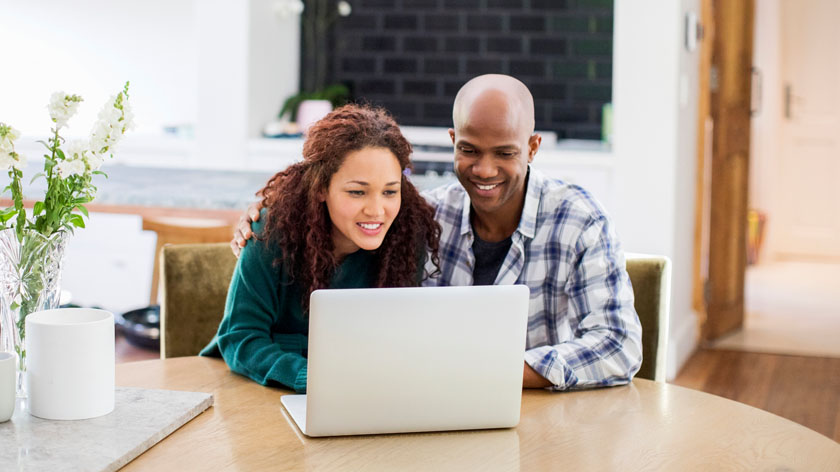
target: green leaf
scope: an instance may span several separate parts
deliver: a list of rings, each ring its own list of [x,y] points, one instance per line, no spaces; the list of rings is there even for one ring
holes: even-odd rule
[[[108,176],[105,172],[101,171],[93,171],[92,174],[95,175],[102,175],[106,178],[108,178]]]
[[[56,148],[56,153],[61,160],[66,160],[66,158],[63,151],[59,148]]]
[[[82,205],[79,205],[75,207],[88,218],[89,218],[89,214],[87,209],[86,207]]]
[[[46,176],[43,172],[39,172],[33,176],[30,182],[30,185],[35,182],[35,180],[39,177],[46,177]]]
[[[85,225],[84,220],[82,216],[78,214],[71,214],[68,219],[69,222],[73,225],[80,228],[85,228]]]
[[[33,210],[33,214],[36,215],[40,214],[44,209],[44,202],[40,201],[37,201],[34,205]]]
[[[279,113],[278,114],[278,118],[281,118],[288,113],[290,116],[290,121],[296,121],[297,110],[301,102],[310,98],[310,94],[306,93],[298,93],[300,94],[293,95],[287,98],[284,102]]]

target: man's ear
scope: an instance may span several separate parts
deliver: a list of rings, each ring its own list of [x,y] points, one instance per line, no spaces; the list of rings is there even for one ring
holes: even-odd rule
[[[541,144],[541,137],[538,133],[534,133],[529,139],[528,145],[529,147],[529,152],[528,161],[530,164],[533,160]]]
[[[454,146],[455,140],[455,130],[452,128],[451,127],[448,131],[453,144]]]

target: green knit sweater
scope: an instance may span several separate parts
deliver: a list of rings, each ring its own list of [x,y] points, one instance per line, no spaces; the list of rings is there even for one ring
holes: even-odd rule
[[[266,242],[251,238],[243,249],[232,277],[227,297],[224,316],[214,340],[200,352],[200,356],[222,356],[231,370],[248,377],[263,385],[283,385],[301,393],[306,391],[307,376],[308,322],[302,311],[300,286],[290,280],[287,266],[273,267],[273,260],[281,254],[280,249],[267,247]],[[359,250],[345,258],[333,278],[329,288],[361,288],[374,286],[376,274],[376,258],[370,251]],[[252,225],[254,234],[261,235],[263,218]]]

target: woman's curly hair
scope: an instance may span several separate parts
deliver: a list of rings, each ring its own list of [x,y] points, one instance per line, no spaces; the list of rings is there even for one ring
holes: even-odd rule
[[[410,156],[412,148],[391,116],[384,109],[352,104],[338,108],[310,127],[303,148],[303,160],[274,175],[258,193],[266,210],[264,232],[258,237],[269,245],[281,248],[283,256],[274,261],[275,266],[287,265],[290,277],[301,286],[303,308],[308,311],[310,292],[328,287],[339,263],[335,258],[331,222],[326,205],[317,197],[326,193],[332,176],[336,173],[349,153],[369,147],[387,148],[395,155],[403,171],[411,168]],[[403,172],[401,183],[401,206],[380,247],[375,251],[378,266],[377,287],[392,287],[415,286],[421,269],[418,265],[422,248],[429,252],[435,273],[424,273],[425,277],[436,276],[439,271],[439,241],[441,228],[434,218],[434,209],[420,195]]]

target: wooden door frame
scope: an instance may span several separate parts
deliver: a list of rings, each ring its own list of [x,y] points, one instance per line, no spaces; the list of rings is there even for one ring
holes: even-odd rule
[[[754,0],[702,0],[704,23],[708,34],[701,57],[700,106],[698,129],[698,180],[696,200],[695,263],[694,304],[700,313],[701,335],[704,340],[712,340],[741,327],[744,319],[744,295],[746,260],[746,233],[750,144],[750,99],[755,9]],[[711,162],[707,162],[707,116],[712,119]],[[708,207],[708,218],[703,217]],[[707,177],[706,168],[712,169]]]
[[[702,39],[700,43],[699,54],[700,58],[699,71],[696,171],[695,200],[695,211],[692,306],[697,314],[698,332],[701,333],[707,317],[705,288],[708,277],[708,259],[709,207],[712,121],[710,114],[710,82],[712,59],[712,45],[715,34],[712,6],[712,0],[701,0],[700,22],[702,26]]]

